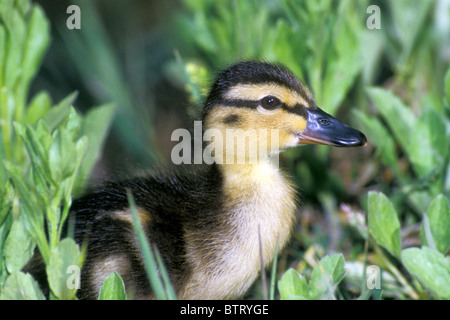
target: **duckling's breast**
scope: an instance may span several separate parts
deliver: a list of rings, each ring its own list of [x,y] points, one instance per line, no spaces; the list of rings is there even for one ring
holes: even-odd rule
[[[287,242],[294,223],[295,201],[295,191],[289,180],[282,174],[278,168],[268,163],[261,163],[257,165],[227,165],[221,166],[223,177],[223,196],[222,221],[215,234],[215,239],[210,239],[203,244],[210,244],[210,250],[203,248],[204,256],[200,257],[195,253],[199,251],[198,242],[190,242],[187,238],[187,257],[194,257],[191,279],[185,289],[180,294],[180,298],[187,297],[195,299],[233,299],[242,296],[256,279],[261,268],[261,251],[264,265],[269,264],[274,257],[276,244],[282,249]],[[210,263],[213,258],[215,263]]]

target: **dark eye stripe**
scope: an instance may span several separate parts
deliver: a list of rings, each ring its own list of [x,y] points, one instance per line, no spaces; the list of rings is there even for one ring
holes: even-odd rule
[[[308,119],[308,114],[307,109],[304,105],[300,104],[298,104],[293,107],[289,108],[291,110],[288,110],[288,111],[299,115],[306,119]]]
[[[221,101],[221,105],[232,107],[248,108],[255,109],[262,104],[261,103],[260,101],[248,100],[241,100],[235,99],[237,100],[227,100]],[[302,104],[298,104],[293,107],[290,107],[283,103],[282,103],[280,108],[288,112],[296,114],[301,116],[306,119],[308,118],[307,108],[303,105]]]
[[[259,101],[247,100],[224,100],[220,102],[221,105],[233,107],[240,107],[256,109],[260,103]]]

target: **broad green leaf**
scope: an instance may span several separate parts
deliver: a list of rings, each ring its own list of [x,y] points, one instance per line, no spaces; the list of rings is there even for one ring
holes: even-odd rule
[[[50,288],[54,295],[60,299],[66,300],[67,299],[71,299],[75,297],[76,289],[70,285],[71,279],[73,275],[70,271],[75,265],[76,268],[79,264],[80,258],[80,251],[79,247],[72,239],[66,238],[59,242],[56,248],[53,249],[50,256],[49,262],[46,268],[47,277],[49,282]]]
[[[445,255],[450,249],[450,205],[448,200],[445,196],[441,194],[432,202],[425,216],[421,226],[422,237],[424,241],[428,246],[437,250]]]
[[[359,122],[361,122],[365,132],[370,139],[376,145],[377,149],[377,153],[380,157],[384,164],[385,164],[391,168],[398,178],[402,178],[401,172],[398,167],[398,161],[396,152],[395,148],[395,144],[391,134],[387,130],[382,124],[380,120],[374,117],[371,117],[365,114],[358,110],[355,110],[354,113],[358,119]]]
[[[25,16],[28,12],[31,6],[31,4],[29,0],[16,0],[15,3],[15,5],[17,9],[22,14],[20,15]]]
[[[23,74],[26,86],[39,68],[43,55],[48,46],[49,40],[49,24],[42,9],[38,6],[33,6],[30,18],[27,24],[27,33],[22,64]]]
[[[387,250],[393,255],[397,257],[400,257],[401,246],[400,223],[395,209],[387,197],[383,193],[371,191],[373,192],[369,192],[368,203],[368,222],[369,232],[378,244]]]
[[[2,49],[6,51],[4,66],[5,70],[5,85],[12,90],[14,86],[17,82],[21,74],[21,62],[23,54],[23,50],[26,34],[26,25],[23,19],[16,10],[12,10],[9,14],[2,15],[2,19],[6,27],[7,33],[7,43],[6,48]],[[22,96],[18,98],[22,100],[26,97]],[[19,89],[23,89],[20,85]],[[16,106],[20,108],[24,106]]]
[[[404,150],[408,152],[411,132],[415,129],[416,120],[411,110],[396,96],[390,91],[378,88],[369,88],[367,92],[370,98],[375,104],[397,139]]]
[[[71,176],[75,173],[78,164],[75,160],[77,156],[75,150],[74,143],[75,145],[74,137],[72,137],[69,131],[64,127],[57,129],[53,136],[53,141],[51,146],[49,150],[49,157],[48,155],[49,164],[52,176],[54,181],[62,181],[67,178]]]
[[[51,105],[51,99],[49,95],[45,92],[40,92],[32,99],[29,105],[26,116],[26,122],[33,125],[33,124],[37,123],[37,121],[45,116],[49,110]]]
[[[420,212],[425,212],[427,211],[430,204],[434,199],[434,196],[427,190],[421,191],[423,190],[414,190],[411,192],[409,192],[408,197],[408,201]],[[437,185],[429,185],[433,187]]]
[[[307,282],[305,278],[301,275],[297,273],[294,269],[291,268],[285,272],[281,278],[278,283],[278,288],[280,292],[281,299],[284,300],[290,299],[293,297],[302,297],[309,298],[309,291]]]
[[[426,247],[422,247],[421,249],[417,248],[411,248],[402,251],[401,258],[402,262],[408,271],[421,282],[423,286],[431,291],[439,297],[443,299],[450,299],[450,259],[433,249]]]
[[[50,148],[52,141],[52,136],[50,131],[46,123],[43,119],[38,119],[37,123],[33,129],[33,134],[37,136],[37,138],[41,143],[46,151]]]
[[[414,166],[415,170],[419,176],[424,177],[428,175],[434,170],[441,170],[449,147],[446,136],[446,127],[439,114],[432,109],[429,109],[419,118],[415,127],[410,136],[410,145],[407,151]]]
[[[21,272],[16,272],[8,276],[4,285],[0,292],[0,300],[46,300],[40,289],[38,284],[33,278],[30,274],[26,274]]]
[[[127,296],[122,278],[115,272],[109,274],[103,283],[99,295],[99,300],[126,300]]]
[[[310,291],[310,295],[312,299],[334,299],[334,292],[336,287],[344,277],[345,273],[345,262],[344,258],[342,254],[333,254],[324,257],[320,261],[318,265],[314,267],[313,271],[309,285]]]
[[[22,216],[19,216],[19,218],[15,219],[13,223],[9,234],[6,241],[4,251],[6,266],[10,274],[21,270],[33,255],[35,246],[35,244],[29,232],[28,232],[24,222]]]

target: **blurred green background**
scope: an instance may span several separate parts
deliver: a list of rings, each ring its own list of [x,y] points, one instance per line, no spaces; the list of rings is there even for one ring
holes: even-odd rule
[[[112,102],[118,106],[101,159],[92,172],[92,184],[102,180],[170,164],[171,134],[175,128],[190,128],[199,115],[202,102],[215,73],[230,64],[243,59],[261,59],[284,64],[309,86],[321,108],[366,133],[370,142],[366,148],[344,149],[310,146],[289,150],[283,154],[282,164],[294,179],[301,193],[302,205],[298,212],[299,223],[292,242],[278,262],[280,274],[292,265],[300,273],[315,265],[314,260],[332,252],[342,252],[349,261],[362,261],[362,256],[381,265],[379,252],[367,252],[367,226],[363,215],[369,211],[367,197],[369,190],[383,191],[395,207],[401,225],[402,249],[425,242],[419,229],[424,214],[439,194],[450,197],[450,75],[450,0],[393,1],[343,0],[298,1],[242,0],[227,1],[199,0],[158,1],[138,0],[77,0],[81,10],[81,30],[68,30],[66,9],[72,1],[36,1],[41,5],[50,21],[52,40],[40,70],[31,86],[30,96],[45,89],[57,102],[75,90],[79,93],[73,105],[84,114],[89,106]],[[380,7],[381,29],[368,29],[366,22],[374,13],[366,12],[370,4]],[[397,297],[415,296],[396,288],[390,294]],[[437,221],[448,225],[448,209]],[[441,252],[445,255],[448,251],[446,234]],[[390,244],[377,243],[390,252]],[[255,296],[261,297],[256,283]]]

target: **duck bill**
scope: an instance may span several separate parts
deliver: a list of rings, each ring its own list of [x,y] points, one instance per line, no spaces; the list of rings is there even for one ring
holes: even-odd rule
[[[367,142],[366,136],[361,132],[344,124],[322,110],[318,108],[314,109],[307,109],[308,114],[307,125],[306,129],[298,134],[299,144],[319,144],[340,147],[346,147],[365,146]]]

